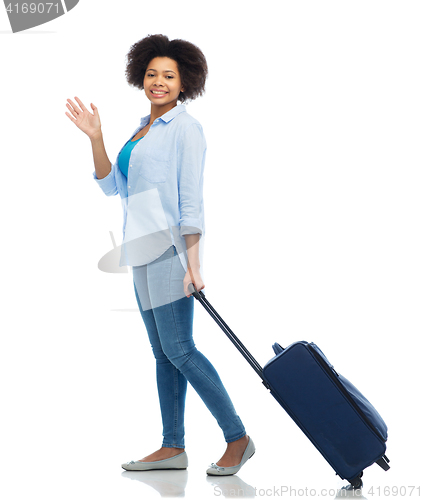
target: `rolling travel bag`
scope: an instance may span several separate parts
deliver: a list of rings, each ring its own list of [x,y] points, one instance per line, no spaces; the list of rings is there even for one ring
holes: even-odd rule
[[[225,323],[208,301],[202,291],[197,291],[191,283],[188,290],[204,307],[260,377],[264,385],[315,446],[331,466],[338,476],[349,481],[352,489],[362,488],[363,470],[375,462],[386,471],[390,468],[386,456],[387,426],[372,404],[345,378],[337,372],[314,342],[298,341],[283,349],[277,342],[273,346],[275,356],[262,367]]]

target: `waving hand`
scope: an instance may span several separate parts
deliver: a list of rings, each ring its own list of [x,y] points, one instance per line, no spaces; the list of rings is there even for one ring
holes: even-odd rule
[[[79,106],[75,104],[71,99],[67,99],[68,103],[66,105],[71,112],[72,116],[67,112],[64,112],[75,125],[92,139],[97,135],[101,134],[101,123],[97,107],[90,103],[93,110],[93,114],[87,109],[79,98],[75,97],[76,100]]]

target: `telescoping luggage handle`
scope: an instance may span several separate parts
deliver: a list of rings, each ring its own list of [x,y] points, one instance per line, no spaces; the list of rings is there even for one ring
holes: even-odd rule
[[[202,291],[197,291],[193,284],[191,282],[188,286],[189,292],[199,301],[212,317],[247,361],[259,376],[267,389],[271,389],[269,385],[263,377],[262,367],[228,326],[208,301]]]

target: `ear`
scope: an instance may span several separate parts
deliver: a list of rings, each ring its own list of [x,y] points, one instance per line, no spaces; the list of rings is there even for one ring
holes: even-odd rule
[[[184,92],[184,87],[181,87],[181,90],[179,91]]]

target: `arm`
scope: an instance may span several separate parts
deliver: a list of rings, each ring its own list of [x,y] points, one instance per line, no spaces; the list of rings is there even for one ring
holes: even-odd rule
[[[91,142],[95,167],[95,172],[92,173],[95,180],[104,193],[109,196],[118,194],[118,190],[116,185],[114,171],[112,173],[113,167],[106,153],[103,141],[102,133],[90,138]]]
[[[107,176],[111,171],[111,163],[107,155],[104,145],[102,131],[90,137],[92,147],[93,157],[95,168],[96,177],[100,180]]]
[[[94,178],[106,195],[113,195],[118,193],[113,174],[109,175],[112,169],[111,163],[106,153],[101,128],[101,123],[97,107],[92,103],[93,114],[87,109],[79,98],[75,97],[79,107],[71,100],[67,98],[67,107],[71,114],[65,113],[74,124],[89,137],[91,142],[94,162],[95,166]]]
[[[199,244],[200,236],[197,232],[197,234],[188,234],[184,236],[186,241],[188,260],[188,267],[195,271],[200,271],[199,248]]]
[[[199,249],[199,244],[200,234],[187,234],[185,238],[187,246],[188,262],[187,271],[183,280],[184,286],[184,291],[186,296],[190,297],[190,293],[188,290],[188,284],[193,283],[197,291],[202,290],[205,286],[200,272]]]
[[[178,163],[178,181],[180,218],[179,222],[180,226],[180,235],[185,237],[187,252],[187,271],[184,280],[184,288],[187,298],[191,295],[188,290],[189,283],[193,283],[195,287],[198,291],[204,288],[204,284],[200,273],[199,242],[203,232],[201,213],[203,200],[202,195],[204,160],[205,160],[206,144],[201,127],[193,123],[185,133],[179,144]]]
[[[196,234],[202,235],[203,231],[202,225],[201,214],[203,199],[202,189],[203,183],[203,173],[206,149],[206,144],[201,127],[196,124],[193,124],[188,127],[180,141],[178,147],[178,183],[179,205],[180,218],[179,223],[181,236]]]

